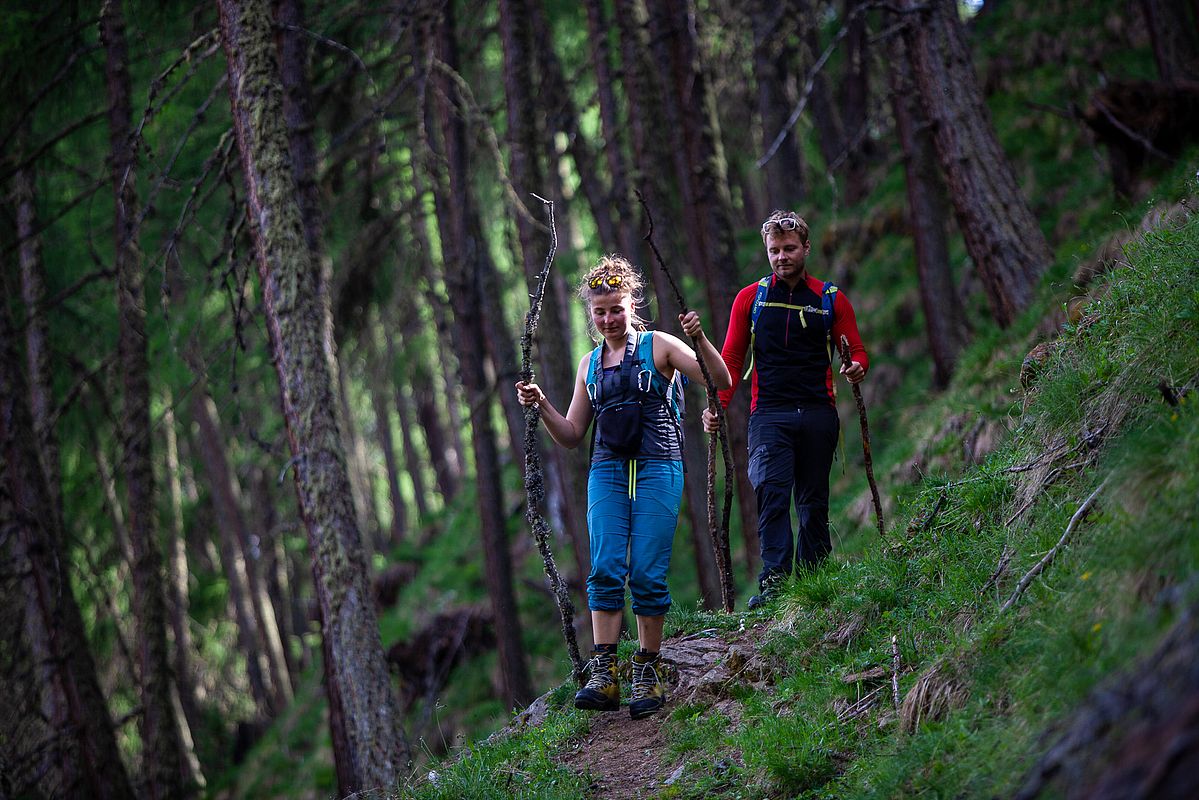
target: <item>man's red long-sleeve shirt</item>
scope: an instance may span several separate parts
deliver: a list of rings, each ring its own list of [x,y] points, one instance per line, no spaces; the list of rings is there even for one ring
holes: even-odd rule
[[[751,409],[793,408],[833,403],[833,379],[822,309],[823,282],[808,274],[793,290],[772,274],[766,303],[757,320],[754,340]],[[733,383],[730,389],[719,392],[721,403],[727,407],[743,376],[745,359],[751,340],[751,311],[759,285],[755,282],[740,291],[733,302],[728,330],[721,355],[730,371]],[[841,334],[849,340],[852,359],[868,370],[870,364],[857,327],[854,311],[843,291],[835,292],[831,346],[836,353]]]

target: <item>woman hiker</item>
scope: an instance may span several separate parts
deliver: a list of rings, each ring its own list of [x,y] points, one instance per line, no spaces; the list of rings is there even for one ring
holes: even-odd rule
[[[672,602],[666,580],[683,488],[683,438],[681,424],[681,375],[703,383],[703,374],[692,348],[671,333],[646,331],[636,311],[643,303],[643,277],[629,261],[618,255],[603,256],[584,278],[578,290],[602,342],[578,363],[573,394],[565,417],[552,405],[537,383],[516,383],[520,403],[538,406],[549,435],[562,447],[577,448],[595,418],[587,498],[591,567],[587,588],[595,645],[589,665],[589,681],[574,697],[577,709],[618,710],[620,701],[616,654],[628,580],[641,648],[632,657],[633,682],[629,712],[636,720],[661,710],[667,696],[657,669],[665,613]],[[701,353],[718,388],[727,389],[733,381],[719,353],[704,335],[698,316],[690,311],[679,317],[684,333],[699,340]]]

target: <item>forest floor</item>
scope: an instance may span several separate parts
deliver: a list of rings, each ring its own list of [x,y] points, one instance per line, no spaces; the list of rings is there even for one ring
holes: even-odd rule
[[[712,629],[664,640],[661,652],[670,699],[662,713],[642,720],[632,720],[627,713],[627,702],[616,712],[594,714],[587,732],[571,741],[556,759],[561,765],[589,779],[589,797],[624,800],[657,794],[682,774],[685,755],[671,748],[664,729],[681,710],[694,704],[725,714],[734,727],[739,721],[741,705],[734,697],[738,688],[761,688],[774,682],[774,667],[758,648],[767,631],[767,622],[758,621],[731,632]],[[739,759],[735,752],[727,757]],[[621,682],[628,683],[627,673]]]

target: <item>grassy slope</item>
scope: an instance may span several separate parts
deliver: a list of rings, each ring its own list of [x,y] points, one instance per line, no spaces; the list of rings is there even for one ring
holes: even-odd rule
[[[1145,75],[1147,57],[1120,40],[1103,9],[1047,2],[1033,11],[1004,5],[977,23],[981,74],[1001,55],[1008,60],[999,90],[989,98],[997,129],[1058,257],[1042,284],[1038,305],[1006,332],[981,322],[951,387],[930,398],[909,243],[898,234],[883,235],[854,257],[852,274],[833,276],[853,293],[866,338],[901,377],[885,404],[871,409],[877,473],[898,507],[890,526],[898,531],[946,498],[931,525],[909,537],[903,547],[880,554],[871,523],[846,523],[848,507],[863,494],[854,424],[845,425],[850,467],[834,477],[837,563],[792,584],[770,646],[785,675],[770,693],[745,692],[743,725],[732,730],[704,707],[676,708],[668,725],[673,749],[689,753],[693,764],[666,796],[863,796],[988,794],[1009,791],[1037,751],[1039,733],[1099,681],[1150,646],[1170,620],[1174,607],[1155,602],[1163,585],[1185,585],[1195,569],[1195,459],[1199,424],[1190,405],[1175,414],[1156,398],[1159,379],[1178,385],[1195,379],[1197,226],[1153,235],[1133,253],[1133,266],[1111,276],[1111,295],[1092,306],[1098,320],[1084,330],[1068,332],[1026,410],[1015,388],[1021,359],[1038,337],[1040,317],[1074,293],[1068,277],[1110,231],[1135,224],[1146,205],[1120,205],[1111,196],[1101,158],[1087,146],[1075,123],[1029,107],[1027,101],[1062,107],[1096,79],[1080,65],[1090,48],[1114,74]],[[585,787],[547,757],[586,727],[578,712],[563,708],[542,728],[492,746],[479,746],[441,775],[440,789],[427,785],[411,790],[416,796],[489,796],[578,797]],[[242,794],[325,797],[334,791],[325,728],[318,713],[299,709],[295,725],[275,727],[237,781]],[[929,666],[938,663],[960,708],[907,734],[885,703],[855,721],[838,722],[834,712],[875,685],[845,685],[842,675],[891,662],[891,636],[897,636],[905,671],[899,687],[906,697]],[[1136,409],[1085,470],[1069,470],[1010,528],[1023,473],[1003,470],[1032,460],[1055,435],[1074,445],[1101,401],[1121,401]],[[448,604],[472,600],[469,547],[408,553],[426,562],[394,613],[383,620],[385,642],[405,635],[415,607],[427,615],[430,596]],[[446,743],[495,728],[507,715],[489,696],[493,661],[484,657],[460,668],[434,714],[453,715]],[[1000,619],[996,611],[1019,577],[1060,535],[1078,503],[1110,472],[1113,481],[1072,545],[1011,613]],[[984,420],[1010,431],[1001,448],[979,467],[964,463],[959,435],[937,436],[951,417]],[[525,631],[543,686],[566,674],[559,641]],[[903,206],[902,178],[893,170],[861,208],[840,211],[842,219]],[[681,601],[668,618],[668,633],[736,623],[693,611]],[[1016,554],[998,585],[981,594],[1007,546]],[[757,275],[757,237],[745,234],[745,278]],[[1037,48],[1052,37],[1067,43],[1059,59],[1041,63]],[[1164,199],[1187,192],[1180,171],[1160,184]],[[282,769],[271,753],[282,750],[290,763],[322,762],[312,769]],[[916,456],[930,474],[921,482],[906,480]],[[529,618],[546,613],[542,597],[526,596]],[[871,285],[892,288],[885,303],[870,297]],[[954,255],[966,267],[960,241]]]
[[[919,483],[887,486],[900,502],[892,526],[899,531],[945,499],[929,527],[909,535],[904,545],[880,554],[870,526],[840,525],[839,562],[794,583],[775,613],[780,623],[770,646],[785,675],[769,693],[745,692],[743,724],[732,730],[704,707],[677,708],[668,724],[673,749],[689,755],[690,767],[663,797],[986,795],[1010,792],[1039,751],[1042,732],[1082,699],[1088,690],[1153,646],[1182,601],[1199,593],[1192,578],[1199,560],[1195,539],[1199,422],[1190,404],[1176,411],[1160,401],[1158,380],[1177,385],[1195,381],[1199,224],[1154,233],[1130,251],[1132,266],[1112,274],[1108,297],[1091,304],[1092,324],[1066,333],[1026,409],[1017,390],[1020,361],[1037,339],[1041,317],[1075,293],[1068,276],[1112,231],[1134,225],[1146,208],[1113,200],[1101,158],[1071,121],[1030,109],[1029,101],[1063,108],[1096,80],[1081,68],[1087,48],[1110,51],[1103,63],[1125,75],[1147,75],[1146,56],[1119,40],[1104,8],[1072,9],[1049,3],[1034,10],[1004,7],[978,23],[980,47],[1014,60],[991,104],[997,128],[1057,255],[1034,308],[1006,332],[981,324],[952,385],[937,398],[927,398],[927,364],[919,354],[893,356],[904,376],[884,409],[876,409],[876,471],[894,480],[918,452],[939,469]],[[560,771],[536,766],[574,730],[575,712],[563,709],[550,729],[475,751],[435,787],[416,788],[415,796],[462,796],[517,785],[529,796],[577,797],[581,787]],[[886,235],[865,255],[852,278],[858,287],[899,285],[898,297],[863,314],[866,340],[886,342],[899,354],[905,337],[920,336],[906,241]],[[838,722],[836,711],[877,685],[842,683],[842,675],[890,663],[896,635],[904,668],[901,695],[940,688],[955,708],[925,708],[923,721],[909,734],[887,701],[855,720]],[[1025,473],[1005,471],[1034,460],[1055,437],[1071,448],[1118,405],[1132,410],[1085,467],[1066,471],[1009,527]],[[997,613],[1019,578],[1059,538],[1079,503],[1109,474],[1109,486],[1071,544],[1009,614]],[[959,435],[927,445],[952,416],[986,420],[1010,430],[1000,448],[978,467],[963,463]],[[838,518],[864,487],[855,469],[837,481]],[[902,183],[887,178],[867,204],[882,209],[902,203]],[[723,623],[720,619],[680,609],[669,620],[684,631]],[[1057,60],[1036,63],[1056,29],[1073,31]],[[1159,200],[1191,192],[1179,171],[1161,182]],[[1014,555],[997,585],[985,588],[1007,551]],[[934,664],[942,680],[916,685]],[[856,453],[855,432],[847,425],[846,453]]]
[[[688,770],[662,797],[801,797],[985,796],[1009,794],[1044,746],[1041,733],[1072,708],[1100,681],[1129,666],[1151,648],[1184,604],[1199,599],[1196,497],[1199,493],[1199,397],[1194,392],[1177,408],[1162,402],[1157,383],[1194,386],[1199,376],[1199,216],[1182,227],[1156,231],[1131,250],[1131,265],[1111,275],[1107,296],[1091,305],[1087,324],[1066,332],[1015,431],[992,456],[954,481],[927,479],[899,521],[930,518],[891,550],[868,552],[791,582],[786,598],[772,612],[778,623],[768,647],[782,677],[768,692],[744,691],[742,723],[732,729],[702,705],[674,708],[668,730],[674,752],[690,754]],[[582,787],[545,758],[581,729],[577,711],[562,708],[547,727],[474,752],[441,775],[440,789],[427,784],[410,792],[417,797],[502,796],[516,785],[525,796],[578,797]],[[903,718],[890,707],[887,683],[844,684],[842,676],[892,662],[891,636],[897,636],[902,661],[901,694],[951,697],[946,704],[926,703],[914,732],[905,732]],[[1065,471],[1013,525],[1006,525],[1028,472],[1011,469],[1036,461],[1055,440],[1075,453],[1058,462],[1069,465],[1091,452],[1088,465]],[[1079,504],[1106,477],[1108,487],[1072,542],[1007,615],[998,612],[1020,577],[1058,540]],[[838,722],[837,711],[882,684],[882,701],[862,716]],[[672,627],[691,629],[727,621],[691,612],[671,615]],[[996,587],[987,585],[1007,547],[1015,554]],[[1093,450],[1083,440],[1107,419],[1103,445]],[[940,678],[921,687],[920,678],[935,666]]]

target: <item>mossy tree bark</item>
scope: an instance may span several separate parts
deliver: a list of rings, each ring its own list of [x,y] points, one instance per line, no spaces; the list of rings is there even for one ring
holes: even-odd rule
[[[322,338],[324,325],[317,271],[306,241],[290,158],[269,4],[264,0],[219,0],[220,30],[227,59],[228,83],[269,335],[279,380],[300,513],[308,532],[316,593],[321,613],[326,675],[340,793],[344,795],[367,788],[394,786],[405,774],[410,749],[403,737],[398,703],[390,684],[367,576],[360,533],[351,498],[347,462],[335,414],[337,392]]]
[[[1032,301],[1036,280],[1051,262],[1052,254],[1037,221],[1022,194],[1010,163],[1002,151],[981,94],[955,0],[933,0],[927,3],[904,0],[898,6],[909,14],[903,37],[925,113],[933,129],[937,153],[965,244],[985,288],[993,319],[1004,328]]]
[[[914,243],[922,306],[930,351],[934,362],[934,384],[944,388],[952,376],[959,353],[968,341],[969,330],[963,307],[958,299],[950,262],[945,224],[949,211],[945,190],[937,169],[935,143],[919,103],[902,39],[896,36],[890,39],[888,76],[897,135],[903,152],[911,231]]]
[[[137,239],[136,163],[131,134],[131,89],[123,14],[120,0],[109,0],[101,10],[100,31],[105,50],[114,200],[115,269],[117,276],[117,304],[120,323],[118,354],[123,383],[121,432],[129,533],[132,556],[133,611],[137,626],[137,645],[142,704],[139,725],[142,743],[141,791],[149,798],[178,798],[191,793],[185,784],[189,772],[172,700],[170,658],[167,644],[164,563],[158,540],[151,444],[149,381],[143,265]]]
[[[47,738],[36,742],[8,739],[18,732],[8,727],[0,740],[6,775],[0,788],[12,788],[17,796],[40,794],[105,798],[133,798],[133,791],[116,744],[112,719],[101,690],[79,610],[66,569],[72,560],[63,549],[64,538],[51,507],[52,501],[32,433],[34,428],[15,330],[6,307],[0,303],[0,520],[4,570],[0,571],[0,595],[6,632],[18,638],[0,649],[0,672],[4,674],[5,694],[26,674],[33,697],[11,697],[28,703],[31,713],[45,718],[45,727],[32,728]],[[22,778],[13,756],[27,768],[25,790],[11,785]],[[21,618],[21,625],[7,625],[13,618]]]

